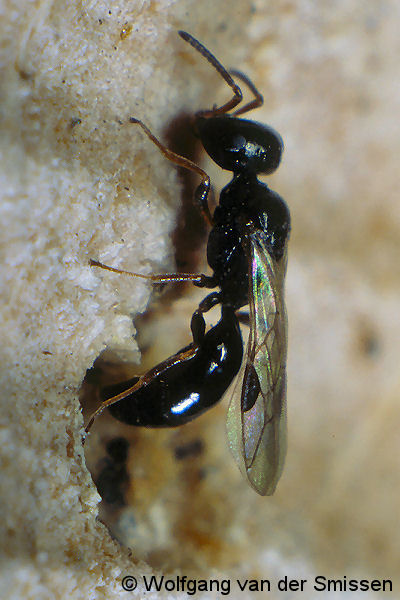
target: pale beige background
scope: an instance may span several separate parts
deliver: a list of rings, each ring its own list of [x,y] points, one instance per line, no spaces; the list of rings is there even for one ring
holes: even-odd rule
[[[119,580],[126,573],[136,574],[140,585],[132,597],[142,596],[140,576],[156,568],[162,573],[180,570],[200,576],[278,578],[285,575],[312,580],[314,575],[397,578],[400,555],[399,510],[400,437],[399,432],[399,182],[399,4],[394,0],[380,2],[346,1],[168,2],[11,2],[1,2],[1,75],[1,317],[1,587],[7,598],[124,598]],[[207,440],[209,468],[205,487],[189,487],[190,467],[178,489],[159,474],[156,461],[164,459],[164,434],[152,433],[134,464],[145,482],[157,480],[136,514],[140,517],[129,555],[96,519],[99,499],[85,465],[81,439],[83,421],[77,396],[86,371],[106,345],[139,360],[131,316],[146,309],[150,287],[88,268],[89,257],[142,272],[174,269],[171,235],[182,199],[178,173],[126,119],[132,114],[142,118],[161,136],[176,117],[213,104],[220,86],[220,99],[227,93],[205,62],[176,36],[179,27],[189,31],[209,47],[225,64],[246,70],[265,95],[265,105],[253,117],[271,124],[282,134],[286,148],[282,165],[270,182],[287,200],[294,219],[286,293],[290,321],[289,372],[289,451],[284,474],[274,498],[258,498],[241,479],[226,448],[223,405],[186,430]],[[194,302],[180,299],[181,326],[172,349],[183,343]],[[203,160],[221,184],[228,179]],[[172,435],[190,440],[191,433],[177,431]]]

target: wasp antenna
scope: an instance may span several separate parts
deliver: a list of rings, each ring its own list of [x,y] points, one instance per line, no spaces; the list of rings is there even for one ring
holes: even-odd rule
[[[236,107],[242,100],[243,96],[240,87],[235,82],[227,70],[209,50],[195,38],[190,34],[179,29],[178,33],[183,40],[187,42],[201,54],[212,65],[234,92],[234,94],[230,101],[218,108],[218,107],[211,110],[199,111],[198,116],[214,116],[220,114],[224,114]]]

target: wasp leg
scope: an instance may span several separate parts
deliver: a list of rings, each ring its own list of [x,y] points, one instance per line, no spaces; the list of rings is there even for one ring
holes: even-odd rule
[[[130,123],[139,125],[148,137],[160,150],[166,158],[175,164],[197,173],[202,177],[202,181],[196,189],[194,195],[194,199],[205,219],[211,226],[213,222],[208,203],[208,196],[210,189],[210,178],[204,170],[187,158],[175,153],[169,149],[156,138],[145,124],[134,116],[129,119]]]
[[[198,287],[214,288],[217,285],[214,278],[203,274],[177,273],[169,273],[157,275],[146,275],[115,268],[104,264],[91,258],[89,261],[90,266],[97,267],[113,272],[149,280],[153,283],[183,282],[190,281]]]
[[[249,327],[250,325],[250,317],[249,312],[241,311],[237,311],[236,314],[237,317],[239,322],[240,323]]]
[[[199,344],[192,343],[150,371],[135,384],[132,380],[124,383],[128,388],[123,394],[106,401],[103,406],[107,404],[113,417],[126,424],[144,427],[174,427],[182,425],[197,417],[219,401],[239,369],[242,361],[243,345],[239,326],[233,308],[222,305],[221,320],[205,334],[201,324],[202,314],[197,312],[193,319],[194,330],[198,327]],[[209,305],[217,301],[213,295]]]
[[[204,341],[206,325],[203,314],[221,302],[221,296],[220,292],[213,292],[201,301],[198,308],[192,315],[191,326],[193,341],[190,345],[184,348],[176,354],[167,359],[140,377],[135,377],[127,381],[108,386],[102,390],[102,395],[104,399],[99,407],[91,416],[85,428],[85,432],[87,435],[95,420],[104,410],[132,395],[144,386],[156,380],[162,373],[169,372],[178,364],[182,364],[193,359]]]
[[[212,308],[221,302],[221,292],[213,292],[201,301],[197,310],[193,313],[191,321],[191,328],[193,339],[193,344],[198,347],[202,342],[204,338],[206,325],[204,320],[203,313],[208,312]]]
[[[85,428],[85,435],[89,432],[96,418],[107,408],[131,395],[144,385],[148,384],[162,372],[171,367],[175,364],[187,360],[196,353],[204,339],[206,326],[203,314],[222,301],[220,292],[213,292],[201,301],[197,310],[193,313],[191,323],[191,328],[193,339],[193,343],[175,355],[164,361],[140,377],[135,377],[128,381],[108,386],[103,390],[102,395],[107,397],[102,402],[98,409],[92,414]],[[188,279],[176,279],[182,274],[173,274],[157,276],[146,276],[116,269],[92,260],[90,262],[91,266],[97,266],[114,272],[143,277],[150,279],[154,282],[167,281],[184,281]],[[202,286],[206,287],[208,282],[214,288],[212,278],[204,275],[196,276],[187,276],[193,281],[195,277],[204,282]]]

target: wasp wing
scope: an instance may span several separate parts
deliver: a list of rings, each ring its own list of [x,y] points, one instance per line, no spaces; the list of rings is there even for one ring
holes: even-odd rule
[[[246,353],[228,411],[227,422],[228,437],[231,450],[241,471],[255,490],[262,495],[269,495],[273,494],[282,472],[286,451],[286,366],[287,344],[287,321],[284,300],[284,282],[287,260],[287,248],[278,262],[269,254],[263,232],[253,230],[248,234],[250,331]]]

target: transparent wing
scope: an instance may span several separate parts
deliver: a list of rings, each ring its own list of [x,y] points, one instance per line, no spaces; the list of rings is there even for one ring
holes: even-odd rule
[[[286,247],[283,257],[277,262],[270,256],[260,231],[253,231],[249,236],[249,288],[250,332],[245,356],[229,408],[227,419],[227,428],[230,447],[242,473],[248,480],[251,486],[261,495],[269,495],[273,494],[282,472],[286,451],[286,366],[287,344],[287,321],[284,300],[284,282],[287,260]]]

